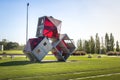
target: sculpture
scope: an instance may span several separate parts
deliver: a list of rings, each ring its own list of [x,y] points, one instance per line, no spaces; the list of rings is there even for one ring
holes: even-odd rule
[[[54,18],[50,16],[51,17],[46,16],[42,16],[44,17],[40,17],[38,20],[38,24],[37,26],[36,37],[38,38],[33,38],[29,39],[24,49],[24,52],[26,55],[30,60],[31,61],[35,61],[33,62],[39,61],[40,63],[42,59],[47,55],[49,51],[51,51],[57,59],[59,61],[66,61],[67,59],[72,53],[75,49],[75,46],[72,39],[69,38],[67,34],[60,34],[61,24],[62,22],[61,21]]]

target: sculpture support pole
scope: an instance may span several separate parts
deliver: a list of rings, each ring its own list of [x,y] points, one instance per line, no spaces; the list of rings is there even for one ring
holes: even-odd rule
[[[29,3],[27,3],[27,10],[26,21],[26,43],[27,45],[28,35],[28,9]]]

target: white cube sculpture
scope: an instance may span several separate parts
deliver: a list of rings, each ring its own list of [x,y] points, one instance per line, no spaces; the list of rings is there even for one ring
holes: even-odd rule
[[[40,38],[35,38],[29,39],[24,49],[24,52],[26,55],[30,60],[31,61],[41,61],[48,53],[52,48],[52,46],[49,41],[46,37],[38,37]]]
[[[38,38],[33,38],[29,39],[24,49],[24,52],[26,55],[30,60],[31,61],[40,61],[47,55],[49,51],[53,51],[52,52],[59,62],[60,61],[66,61],[68,57],[72,54],[75,49],[75,46],[73,40],[69,38],[67,34],[60,34],[61,26],[62,21],[61,23],[61,21],[54,18],[50,16],[51,17],[46,16],[42,16],[44,17],[40,17],[38,20],[38,23],[37,27],[36,36]],[[50,41],[51,39],[51,43]]]
[[[52,51],[55,56],[58,60],[59,61],[66,61],[67,59],[72,53],[75,49],[74,43],[73,43],[72,39],[69,38],[67,34],[61,34],[60,37],[60,39],[52,43],[53,47],[53,50]]]

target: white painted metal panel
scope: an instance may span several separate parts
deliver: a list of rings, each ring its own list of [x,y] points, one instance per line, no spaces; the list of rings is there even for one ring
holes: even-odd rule
[[[37,58],[37,60],[41,61],[48,53],[52,48],[52,46],[49,42],[47,38],[45,38],[35,47],[37,48],[33,48],[35,49],[32,51],[33,55]]]
[[[43,24],[37,27],[36,36],[37,37],[43,36],[44,25]]]
[[[25,44],[24,51],[27,52],[31,52],[30,40],[29,42],[29,39],[26,45]]]

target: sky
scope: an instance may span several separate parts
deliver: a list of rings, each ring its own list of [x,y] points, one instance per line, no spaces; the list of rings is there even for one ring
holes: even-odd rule
[[[67,33],[70,38],[77,42],[78,39],[82,39],[82,40],[86,39],[90,39],[90,36],[96,37],[95,36],[97,32],[100,38],[105,36],[106,33],[110,34],[111,32],[114,36],[115,40],[116,40],[120,41],[120,0],[0,0],[0,40],[5,39],[9,40],[10,41],[17,42],[21,44],[25,44],[26,42],[26,20],[27,4],[29,1],[28,16],[28,38],[34,38],[36,34],[36,33],[38,18],[44,16],[53,16],[53,17],[62,21],[61,32],[61,34]]]

